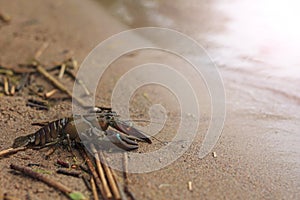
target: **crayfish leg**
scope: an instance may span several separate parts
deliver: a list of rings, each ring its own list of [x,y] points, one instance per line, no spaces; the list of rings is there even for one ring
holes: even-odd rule
[[[74,159],[76,159],[76,156],[73,151],[72,144],[70,139],[70,135],[68,134],[66,134],[66,137],[68,145],[69,150],[71,153]]]

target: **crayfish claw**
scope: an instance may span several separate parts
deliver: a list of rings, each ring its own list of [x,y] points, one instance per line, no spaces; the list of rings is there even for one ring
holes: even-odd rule
[[[135,140],[134,138],[130,137],[127,136],[122,134],[118,134],[119,136],[117,137],[119,137],[124,141],[129,144],[135,145],[139,145],[138,144]]]
[[[133,140],[126,137],[127,136],[121,135],[121,134],[111,130],[106,130],[107,136],[111,142],[120,148],[121,148],[127,151],[134,150],[138,148],[138,144]]]
[[[125,123],[118,120],[115,120],[113,124],[112,123],[112,127],[123,133],[124,133],[130,136],[133,136],[139,139],[150,144],[152,143],[151,139],[140,131],[132,126],[129,125]]]

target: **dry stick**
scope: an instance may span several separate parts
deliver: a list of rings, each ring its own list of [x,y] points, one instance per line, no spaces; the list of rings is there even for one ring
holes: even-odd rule
[[[120,192],[121,198],[123,200],[127,200],[127,197],[124,191],[125,190],[120,189],[122,188],[121,183],[117,182],[116,182]]]
[[[135,198],[131,192],[130,191],[128,185],[129,185],[128,174],[128,156],[126,151],[124,154],[123,166],[124,172],[123,170],[124,182],[124,190],[126,194],[130,197],[130,199],[134,200]]]
[[[47,106],[36,103],[35,103],[28,101],[26,104],[26,106],[34,107],[41,110],[49,110],[49,108]]]
[[[103,199],[107,199],[107,197],[105,195],[104,189],[102,184],[101,183],[96,171],[91,160],[89,158],[87,154],[83,148],[80,148],[80,151],[90,170],[100,191],[102,196],[105,198]]]
[[[49,43],[47,42],[43,43],[42,45],[35,54],[34,57],[36,60],[39,58],[49,45]]]
[[[0,187],[0,199],[2,200],[4,196],[3,192],[2,191]]]
[[[0,151],[0,158],[3,156],[7,156],[5,155],[16,153],[20,151],[23,151],[27,148],[25,147],[20,147],[16,148],[11,148]]]
[[[19,200],[19,198],[12,196],[7,193],[6,192],[3,196],[3,200]],[[1,200],[2,200],[2,199],[1,198]]]
[[[64,92],[68,95],[76,100],[81,106],[86,107],[85,103],[80,99],[76,97],[68,90],[67,89],[63,84],[58,81],[50,74],[40,65],[37,66],[37,71],[40,73],[51,82],[59,89]]]
[[[57,164],[65,168],[70,168],[70,164],[69,163],[58,159],[57,162]]]
[[[73,190],[64,185],[60,183],[55,181],[52,179],[46,177],[38,173],[33,171],[29,168],[25,167],[22,167],[11,163],[10,168],[21,172],[31,177],[41,181],[54,188],[57,189],[62,192],[68,196],[72,191]]]
[[[11,17],[8,15],[4,13],[0,13],[0,21],[2,21],[6,23],[9,23],[11,21]]]
[[[94,198],[94,200],[99,200],[97,191],[95,183],[93,176],[90,181],[92,191]]]
[[[9,87],[8,78],[6,77],[3,78],[4,90],[5,94],[7,95],[11,94],[9,92]]]
[[[117,178],[117,176],[115,172],[116,171],[111,169],[111,172],[113,177],[118,189],[120,195],[120,199],[124,200],[128,199],[125,197],[124,191],[120,188],[122,188],[117,180],[116,176]]]
[[[104,156],[102,152],[100,151],[99,150],[98,154],[103,164],[103,167],[106,173],[107,178],[115,198],[116,199],[118,200],[122,198],[121,197],[117,186],[115,180],[113,176],[110,168],[109,168]]]
[[[82,178],[86,186],[89,190],[93,190],[91,188],[90,181],[90,177],[91,179],[90,175],[84,174],[83,173]]]
[[[82,80],[78,79],[70,70],[66,69],[66,74],[67,74],[81,85],[84,90],[84,91],[88,97],[89,95],[90,97],[91,93],[87,87]]]
[[[46,93],[45,93],[44,97],[45,95],[45,98],[48,98],[54,95],[58,90],[56,89],[54,89],[50,91]]]
[[[126,187],[127,189],[128,185],[128,181],[129,183],[128,178],[128,156],[126,152],[124,154],[123,166],[124,168],[123,174],[124,178],[124,187]]]
[[[188,190],[191,191],[192,191],[192,182],[190,180],[188,183]]]
[[[108,199],[112,198],[112,194],[108,185],[107,181],[105,177],[104,171],[101,164],[99,156],[95,147],[94,144],[91,144],[90,146],[95,158],[96,165],[98,170],[98,173],[100,177],[100,179],[103,185],[104,191],[105,192]]]
[[[15,93],[15,85],[12,85],[10,92],[11,95],[14,95]]]
[[[66,69],[66,65],[64,62],[62,65],[61,63],[61,67],[58,77],[60,79],[62,79]]]
[[[30,73],[27,72],[23,74],[21,79],[19,83],[16,87],[17,92],[18,91],[21,91],[23,88],[29,84]]]
[[[56,172],[59,174],[63,174],[68,176],[72,176],[75,177],[80,178],[82,174],[80,171],[76,171],[72,170],[74,171],[62,169],[58,169]]]

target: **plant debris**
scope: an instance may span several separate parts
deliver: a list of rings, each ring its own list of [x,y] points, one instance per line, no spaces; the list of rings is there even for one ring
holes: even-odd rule
[[[214,158],[218,157],[217,156],[216,152],[212,152],[213,159]]]
[[[80,178],[82,174],[80,171],[68,170],[62,169],[58,169],[56,172],[59,174],[63,174],[68,176],[72,176],[75,177]]]
[[[49,110],[49,105],[47,101],[32,99],[28,99],[28,102],[27,100],[26,106],[28,106],[36,108],[38,110]]]
[[[0,21],[4,22],[5,23],[10,23],[11,19],[11,18],[8,14],[1,12],[0,15]]]
[[[10,168],[20,172],[26,175],[43,182],[51,187],[52,187],[60,191],[72,199],[86,199],[81,193],[74,191],[66,186],[54,180],[36,172],[35,172],[29,168],[16,165],[17,164],[12,164],[11,163]],[[74,198],[78,196],[82,197],[80,198]]]
[[[57,162],[58,165],[65,168],[70,168],[70,164],[69,163],[58,159]]]
[[[191,191],[193,190],[192,186],[192,182],[190,180],[188,183],[188,190]]]

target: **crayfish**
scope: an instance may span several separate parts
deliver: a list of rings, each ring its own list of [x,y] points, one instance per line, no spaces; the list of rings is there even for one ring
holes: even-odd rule
[[[34,133],[16,138],[12,146],[14,148],[22,147],[35,148],[40,148],[62,142],[67,140],[70,145],[71,142],[80,143],[88,143],[92,142],[102,144],[100,143],[110,142],[114,144],[118,147],[127,151],[137,149],[138,145],[137,140],[143,141],[148,143],[152,143],[150,138],[137,129],[125,122],[120,120],[118,114],[109,108],[100,107],[96,107],[91,109],[88,114],[80,115],[75,115],[71,117],[59,119],[48,123]]]

